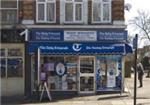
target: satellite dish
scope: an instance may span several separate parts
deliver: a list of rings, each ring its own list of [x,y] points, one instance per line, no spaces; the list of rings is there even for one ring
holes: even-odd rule
[[[125,6],[125,10],[129,11],[132,7],[132,5],[128,3],[126,3]]]

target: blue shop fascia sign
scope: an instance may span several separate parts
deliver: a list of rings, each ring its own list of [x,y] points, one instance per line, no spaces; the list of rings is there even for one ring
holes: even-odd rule
[[[32,29],[31,34],[30,41],[63,41],[64,35],[63,36],[64,32],[63,30],[55,30],[41,29]]]
[[[28,44],[28,51],[30,54],[33,53],[39,48],[43,54],[110,54],[114,53],[121,54],[125,54],[128,50],[129,52],[128,47],[124,42],[126,42],[127,38],[127,31],[126,31],[122,29],[110,29],[92,30],[87,30],[89,31],[83,30],[67,30],[55,29],[51,30],[47,29],[32,29],[30,40]]]
[[[51,43],[42,42],[36,43],[37,42],[32,42],[28,44],[28,52],[31,53],[35,53],[38,48],[40,49],[41,53],[46,54],[100,54],[98,53],[106,54],[104,53],[109,54],[114,53],[123,54],[125,51],[125,45],[123,44],[118,44],[102,43],[83,43],[85,42],[77,43],[69,42],[65,43],[61,42],[57,43],[59,42]]]
[[[127,31],[126,31],[122,29],[106,29],[92,30],[88,31],[82,30],[73,30],[53,29],[54,30],[50,29],[33,29],[31,30],[30,41],[38,41],[36,42],[41,41],[70,41],[70,42],[75,41],[79,42],[84,41],[91,41],[89,42],[94,41],[92,42],[99,41],[107,41],[110,42],[108,41],[118,42],[116,41],[122,42],[126,42],[127,40]]]

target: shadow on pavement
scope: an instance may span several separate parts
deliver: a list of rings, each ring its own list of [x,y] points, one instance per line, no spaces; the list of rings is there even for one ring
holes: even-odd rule
[[[129,97],[129,95],[117,95],[113,96],[104,96],[97,99],[97,100],[101,100],[114,99],[118,99],[116,98],[120,99],[119,98]]]
[[[38,104],[42,103],[44,105],[45,102],[45,104],[48,103],[52,103],[57,102],[62,100],[67,101],[65,100],[74,101],[84,101],[84,100],[88,101],[87,99],[89,99],[89,101],[94,100],[93,99],[98,101],[101,100],[114,99],[126,97],[129,97],[129,95],[125,94],[119,95],[121,94],[90,94],[88,95],[81,95],[71,96],[57,97],[53,98],[52,96],[52,101],[49,101],[48,97],[44,97],[42,101],[40,102],[37,98],[33,97],[28,98],[24,96],[20,96],[6,97],[1,97],[2,105],[15,105],[30,104]]]

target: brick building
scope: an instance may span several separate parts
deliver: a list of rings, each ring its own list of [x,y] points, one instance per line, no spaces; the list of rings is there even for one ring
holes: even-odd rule
[[[44,72],[47,76],[46,80],[50,91],[55,96],[56,93],[61,94],[65,93],[66,94],[84,94],[114,91],[123,91],[124,65],[124,57],[128,52],[132,52],[132,48],[127,44],[127,32],[125,29],[126,27],[124,17],[124,0],[25,0],[17,1],[19,0],[14,0],[16,6],[11,7],[7,6],[8,2],[2,0],[3,5],[0,9],[2,12],[2,20],[13,22],[9,24],[7,22],[3,24],[1,30],[3,38],[10,39],[9,35],[12,33],[14,39],[2,42],[1,52],[5,55],[1,55],[3,68],[3,73],[2,83],[5,84],[9,84],[11,88],[7,90],[3,84],[2,89],[5,89],[5,93],[1,93],[4,95],[10,95],[19,94],[23,94],[31,96],[34,92],[38,91],[37,87],[40,83],[44,77],[41,72],[41,64],[44,69]],[[25,37],[18,34],[24,30],[26,30],[25,41],[21,39]],[[8,80],[9,78],[12,80],[12,77],[8,77],[9,71],[13,71],[10,73],[13,77],[13,81]],[[14,33],[8,32],[12,30]],[[15,70],[13,67],[19,68]],[[21,52],[17,55],[14,55],[19,52]],[[14,10],[16,12],[9,12]],[[17,83],[19,87],[16,88]],[[12,58],[10,57],[12,52]],[[8,9],[10,11],[7,13]],[[7,34],[5,37],[5,32]]]

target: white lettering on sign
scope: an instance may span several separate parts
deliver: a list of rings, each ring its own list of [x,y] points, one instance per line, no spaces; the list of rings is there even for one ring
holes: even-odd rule
[[[96,41],[97,40],[97,36],[96,31],[64,31],[64,40],[67,41]]]
[[[70,49],[66,46],[67,47],[63,46],[65,47],[53,46],[40,46],[39,48],[43,50],[46,50],[44,49],[49,50],[67,50]]]
[[[61,36],[60,38],[61,34],[60,32],[36,32],[35,35],[36,33],[35,39],[38,40],[48,40],[46,41],[53,40],[60,40]]]
[[[125,32],[98,32],[98,40],[126,40],[126,36]]]
[[[111,50],[116,48],[113,46],[107,46],[109,47],[105,46],[98,47],[92,46],[93,47],[89,46],[86,46],[86,49],[89,50]]]

